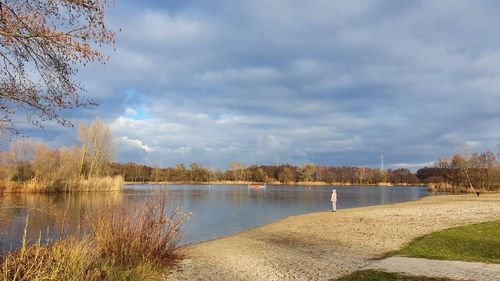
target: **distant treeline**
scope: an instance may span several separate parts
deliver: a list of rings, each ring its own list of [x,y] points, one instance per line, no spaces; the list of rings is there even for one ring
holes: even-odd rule
[[[224,171],[205,168],[197,164],[192,164],[187,167],[183,164],[179,164],[175,167],[167,168],[153,167],[134,163],[121,164],[117,163],[111,164],[111,170],[114,175],[120,175],[124,177],[125,181],[132,182],[215,182],[219,181],[280,183],[287,184],[320,182],[327,183],[352,184],[379,184],[388,182],[402,184],[417,184],[421,181],[410,170],[403,168],[391,170],[383,171],[379,169],[362,167],[330,167],[314,165],[310,164],[298,167],[290,165],[270,166],[251,166],[247,167],[237,161],[230,164],[228,169]]]
[[[496,191],[500,189],[500,165],[493,153],[488,151],[480,153],[470,153],[456,154],[449,158],[443,158],[436,161],[433,167],[420,168],[416,173],[412,173],[409,169],[403,168],[385,170],[365,167],[332,167],[309,164],[302,166],[283,165],[275,166],[246,166],[239,162],[232,162],[226,170],[209,169],[195,163],[188,166],[179,163],[176,167],[162,168],[133,163],[120,164],[116,163],[110,164],[110,174],[115,175],[121,175],[127,182],[152,182],[197,183],[220,182],[262,182],[274,184],[310,184],[314,183],[337,184],[348,184],[373,185],[390,183],[395,185],[400,184],[412,185],[421,184],[428,185],[432,190],[441,191],[466,192],[485,191]]]

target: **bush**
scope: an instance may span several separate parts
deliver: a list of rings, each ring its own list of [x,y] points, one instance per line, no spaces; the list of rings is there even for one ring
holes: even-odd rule
[[[158,280],[168,266],[173,265],[180,256],[181,228],[186,218],[179,209],[169,207],[168,195],[164,194],[148,201],[145,206],[137,204],[131,208],[123,203],[119,204],[111,204],[97,212],[85,215],[92,227],[90,233],[79,235],[72,235],[44,244],[39,239],[34,245],[28,245],[26,238],[28,223],[27,221],[21,249],[15,252],[9,252],[0,257],[0,281],[47,280]]]
[[[137,204],[131,206],[123,204],[112,204],[96,215],[91,217],[93,236],[95,237],[96,247],[101,256],[122,266],[134,266],[145,261],[161,266],[170,265],[180,257],[181,227],[187,217],[179,209],[168,206],[169,199],[166,194],[150,199],[144,206]]]

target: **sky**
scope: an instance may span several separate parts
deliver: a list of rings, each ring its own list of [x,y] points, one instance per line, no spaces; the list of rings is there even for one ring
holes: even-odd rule
[[[162,166],[196,162],[205,166],[224,169],[231,161],[240,161],[248,165],[293,164],[349,165],[378,167],[383,154],[386,168],[406,167],[414,170],[464,149],[479,151],[489,149],[495,152],[500,138],[500,1],[399,1],[365,0],[361,1],[299,0],[192,1],[188,0],[156,1],[117,0],[116,6],[110,10],[107,20],[111,28],[120,29],[114,49],[106,47],[105,53],[111,56],[110,63],[89,65],[82,69],[77,77],[87,89],[87,95],[100,104],[97,108],[64,113],[75,124],[100,118],[110,126],[116,146],[116,162],[130,161]],[[56,147],[77,142],[74,129],[50,125],[43,130],[29,129],[27,133]]]

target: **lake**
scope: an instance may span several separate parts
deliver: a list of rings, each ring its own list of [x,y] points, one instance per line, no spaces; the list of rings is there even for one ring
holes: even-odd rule
[[[279,220],[289,216],[331,210],[330,198],[331,190],[336,188],[338,195],[338,209],[413,201],[430,194],[424,187],[378,187],[356,186],[317,187],[291,186],[269,186],[264,189],[250,189],[246,186],[228,185],[170,185],[166,187],[158,185],[126,185],[123,192],[99,192],[50,195],[44,194],[8,194],[0,195],[0,251],[19,248],[28,215],[28,228],[27,237],[34,242],[41,233],[57,233],[60,229],[56,217],[66,216],[70,218],[67,227],[71,231],[78,231],[83,224],[85,211],[98,209],[108,203],[120,201],[137,203],[144,202],[152,196],[158,196],[160,190],[167,190],[172,203],[186,212],[193,212],[192,218],[185,225],[184,243],[195,243],[233,234]]]

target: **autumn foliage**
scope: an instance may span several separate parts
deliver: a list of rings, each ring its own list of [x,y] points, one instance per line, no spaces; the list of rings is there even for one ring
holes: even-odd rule
[[[468,152],[455,155],[449,158],[443,158],[438,160],[435,165],[439,172],[440,172],[441,180],[434,183],[434,185],[438,190],[457,191],[490,191],[497,190],[500,186],[500,167],[494,154],[489,151],[479,153],[472,153]]]
[[[69,125],[68,121],[61,116],[61,110],[82,107],[94,106],[94,102],[82,96],[83,87],[74,79],[78,65],[84,65],[90,62],[106,62],[108,58],[98,49],[105,45],[114,43],[115,33],[105,25],[105,12],[112,3],[106,0],[1,0],[0,6],[0,130],[15,130],[21,111],[30,123],[40,126],[46,121],[54,120],[63,125]]]
[[[9,150],[0,152],[0,191],[25,192],[55,192],[120,190],[123,182],[121,176],[110,177],[109,165],[113,155],[113,150],[109,128],[97,119],[91,126],[81,125],[79,131],[81,146],[74,145],[69,148],[65,147],[54,149],[41,142],[33,143],[25,139],[21,139],[12,143]]]

